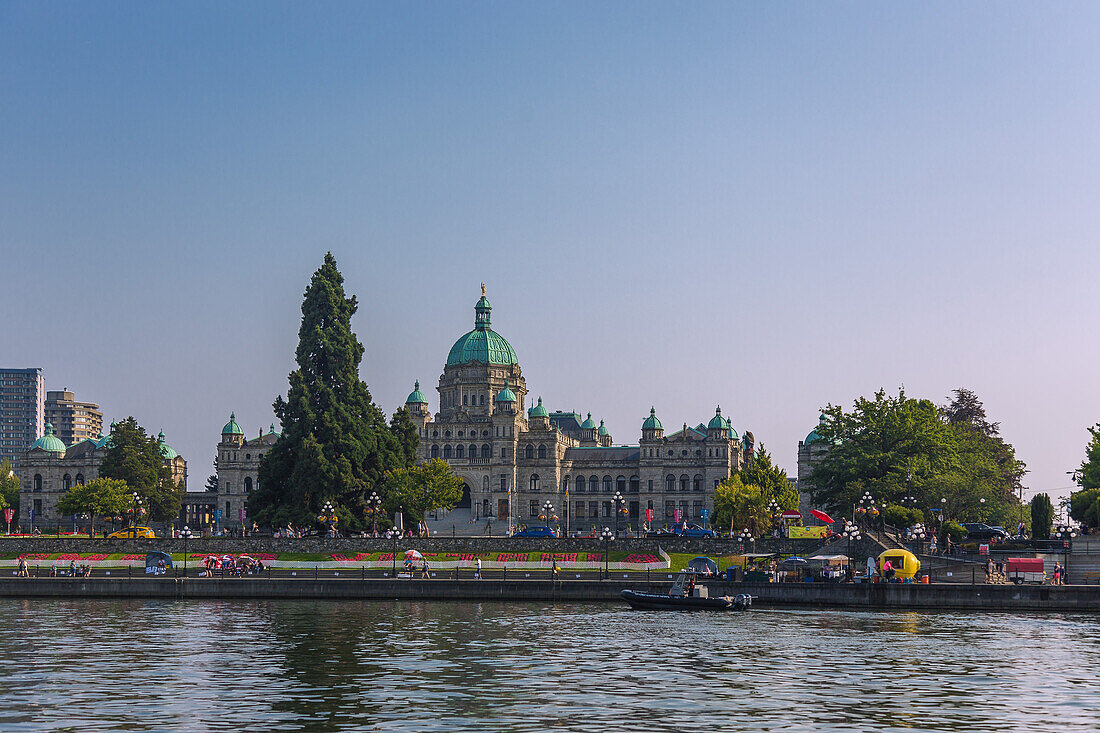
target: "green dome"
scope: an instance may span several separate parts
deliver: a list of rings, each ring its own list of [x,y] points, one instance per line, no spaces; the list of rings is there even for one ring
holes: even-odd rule
[[[110,436],[109,434],[105,436],[101,433],[97,436],[96,443],[96,449],[103,449],[108,447]],[[112,429],[115,425],[112,423]]]
[[[66,449],[65,443],[54,435],[52,423],[47,422],[45,428],[45,435],[37,440],[32,444],[31,449],[39,448],[51,452],[64,453]]]
[[[447,358],[447,366],[471,363],[477,363],[509,366],[518,364],[518,359],[514,350],[505,338],[490,328],[490,316],[491,306],[484,293],[475,306],[475,328],[458,339],[452,347]]]
[[[222,435],[235,434],[244,435],[244,433],[240,426],[235,422],[235,413],[231,413],[230,421],[222,428]]]
[[[547,409],[543,406],[541,397],[539,397],[537,405],[529,410],[528,414],[530,418],[539,417],[548,417],[549,415]]]
[[[497,395],[495,399],[496,402],[510,402],[514,403],[518,401],[515,395],[508,386],[508,381],[505,379],[504,387]]]
[[[596,423],[592,420],[591,413],[587,413],[587,418],[581,425],[581,429],[596,429]]]
[[[160,431],[158,435],[158,442],[161,453],[165,460],[171,460],[177,457],[178,453],[172,448],[165,443],[165,437],[163,431]]]
[[[728,429],[728,438],[734,441],[738,441],[740,438],[736,430],[731,425]]]
[[[414,382],[414,391],[410,393],[406,401],[406,404],[427,404],[425,397],[420,390],[418,380]]]
[[[804,441],[804,444],[808,445],[815,442],[823,440],[823,437],[817,432],[815,427],[806,437]],[[826,416],[823,413],[819,415],[819,426],[824,424],[826,420]]]
[[[729,422],[721,415],[720,405],[716,410],[715,416],[710,421],[708,425],[708,429],[729,430],[731,426]]]
[[[663,428],[662,424],[655,414],[655,409],[651,407],[650,417],[646,418],[642,425],[642,430],[662,430]]]
[[[603,419],[602,421],[601,419],[598,430],[598,435],[605,436],[609,435],[609,430],[605,427]]]
[[[269,432],[268,435],[274,435],[278,436],[282,434],[277,432],[276,431],[273,424],[271,424],[269,428]]]

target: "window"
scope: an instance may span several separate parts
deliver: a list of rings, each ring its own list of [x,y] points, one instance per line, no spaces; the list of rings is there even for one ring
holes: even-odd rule
[[[692,516],[695,518],[702,518],[703,501],[694,501],[692,504]]]
[[[681,455],[685,457],[688,455],[688,451],[686,449],[681,451]]]
[[[654,483],[652,479],[651,479],[649,480],[648,481],[648,492],[652,493],[654,489]]]
[[[626,493],[626,478],[622,476],[618,476],[616,480],[616,491],[620,493]]]
[[[541,444],[538,448],[538,459],[545,459],[547,456],[546,446]]]
[[[448,459],[452,457],[452,446],[448,444],[443,446],[443,458]]]
[[[460,430],[457,433],[457,437],[460,438],[464,437],[464,431]]]
[[[538,504],[537,500],[531,500],[529,503],[529,513],[530,517],[534,518],[538,518]]]
[[[636,476],[632,476],[630,479],[630,493],[639,493],[640,489],[640,479]]]
[[[528,444],[525,448],[524,454],[526,459],[534,459],[534,447]]]
[[[612,489],[612,480],[610,476],[604,476],[603,481],[603,493],[611,493]]]
[[[509,450],[505,447],[502,447],[500,456],[502,459],[507,458],[507,450]]]
[[[500,491],[507,491],[507,477],[504,473],[500,477]]]
[[[439,437],[439,432],[440,431],[436,430],[432,432],[432,437]]]
[[[440,450],[438,445],[432,445],[430,454],[431,458],[438,458],[440,454]]]
[[[470,458],[475,458],[478,454],[478,450],[476,445],[471,444],[468,450],[468,454]]]
[[[609,501],[604,501],[602,504],[604,518],[610,518],[612,515],[612,503]]]
[[[72,480],[70,475],[66,473],[63,477],[63,487],[66,491],[70,489],[72,485]]]
[[[484,491],[488,492],[490,487],[490,480],[488,475],[483,477],[482,487]]]
[[[680,491],[685,492],[689,490],[689,481],[688,476],[685,474],[680,476]]]
[[[577,493],[585,493],[585,478],[582,476],[577,476],[575,480],[575,489]],[[583,516],[583,513],[580,515]]]
[[[669,449],[671,450],[668,450],[668,457],[672,457],[674,454],[673,450]]]
[[[246,460],[250,461],[251,459],[251,455],[250,453],[246,453]]]
[[[591,476],[589,479],[589,493],[598,493],[599,489],[599,478],[596,476]]]
[[[43,480],[41,474],[35,474],[33,481],[34,486],[33,491],[36,492],[41,492],[43,487]]]
[[[458,444],[455,448],[455,457],[460,459],[464,458],[465,448],[462,444]]]
[[[451,433],[448,429],[444,434],[444,437],[449,438],[451,437]]]
[[[244,481],[245,493],[247,494],[251,492],[253,487],[253,480],[251,476],[247,476]]]
[[[679,501],[679,507],[681,515],[681,521],[688,518],[688,501]]]
[[[563,477],[562,489],[563,493],[568,492],[570,479],[567,477]]]
[[[577,501],[575,504],[575,517],[579,519],[584,518],[585,514],[585,501]]]
[[[693,479],[693,492],[699,492],[703,491],[702,484],[703,479],[701,475],[696,474]]]
[[[485,395],[481,395],[480,398],[480,405],[484,407],[486,403],[486,399]]]
[[[34,512],[35,516],[40,516],[42,513],[42,499],[34,499]]]
[[[675,490],[675,479],[674,475],[670,474],[666,477],[666,491],[671,492]]]
[[[589,517],[594,518],[599,518],[599,502],[591,501],[588,504],[588,513]]]
[[[530,477],[530,490],[533,492],[537,492],[539,488],[539,474],[532,474]]]
[[[491,447],[487,444],[483,444],[481,450],[481,458],[491,458]]]
[[[464,394],[463,393],[463,397],[462,401],[464,406],[468,406],[468,395]]]
[[[695,454],[697,458],[698,457],[701,457],[702,453],[701,454],[701,450],[696,450]]]
[[[76,476],[76,484],[79,485],[84,485],[85,481],[84,475],[82,473],[78,473]]]
[[[231,508],[230,502],[226,500],[225,507],[225,512],[223,516],[223,521],[229,519]]]

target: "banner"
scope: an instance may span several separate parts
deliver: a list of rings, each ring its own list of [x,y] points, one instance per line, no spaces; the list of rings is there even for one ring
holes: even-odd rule
[[[828,527],[824,526],[803,527],[801,526],[792,526],[788,528],[788,538],[795,539],[819,539],[825,537]]]

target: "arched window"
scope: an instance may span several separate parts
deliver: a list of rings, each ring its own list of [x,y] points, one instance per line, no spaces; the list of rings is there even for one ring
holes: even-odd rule
[[[685,474],[680,476],[680,491],[685,492],[689,490],[689,477]]]
[[[483,444],[481,448],[481,458],[491,458],[491,447],[487,444]]]
[[[546,446],[541,444],[538,448],[538,459],[544,459],[547,457]]]
[[[246,460],[249,461],[251,460],[251,455],[250,453],[246,453]]]
[[[577,493],[585,493],[585,478],[582,476],[577,476],[575,480],[575,489]]]
[[[63,489],[67,491],[71,488],[72,484],[72,480],[70,475],[66,473],[63,477]]]
[[[468,449],[468,454],[470,458],[475,458],[478,454],[478,450],[476,444],[471,444]]]
[[[439,437],[439,432],[438,430],[434,430],[432,433],[432,437]]]
[[[451,437],[451,432],[452,431],[448,430],[444,432],[444,437],[448,438]]]
[[[483,406],[486,404],[486,400],[485,395],[481,395],[480,398],[480,405]]]
[[[612,489],[612,480],[610,476],[603,476],[603,493],[611,493]]]
[[[524,455],[526,459],[534,459],[534,449],[532,445],[527,445],[524,450]]]
[[[41,492],[43,487],[43,480],[41,474],[35,474],[33,481],[33,491],[37,492]]]
[[[672,457],[674,455],[674,451],[670,449],[669,451],[668,449],[668,457]]]
[[[539,489],[539,474],[532,474],[530,477],[530,490],[533,492],[537,492]]]
[[[697,457],[701,457],[702,453],[701,450],[696,450],[695,454],[696,456]]]
[[[592,475],[589,480],[589,491],[592,493],[597,493],[599,490],[599,480],[598,476]]]
[[[430,453],[430,458],[438,458],[440,454],[439,445],[432,445]]]
[[[251,492],[253,487],[253,481],[250,476],[246,476],[244,480],[244,486],[246,495]]]
[[[630,479],[630,493],[639,493],[640,489],[640,480],[638,476],[632,476]]]
[[[490,480],[488,475],[483,477],[482,485],[483,491],[489,491],[489,486]]]
[[[455,448],[455,458],[464,458],[465,448],[462,444],[458,444]]]
[[[702,485],[703,480],[702,475],[696,474],[693,479],[693,491],[697,492],[701,492],[703,490]]]
[[[448,459],[452,457],[452,446],[448,444],[443,446],[443,458]]]
[[[78,473],[76,476],[76,484],[78,485],[82,485],[86,482],[82,473]]]
[[[626,478],[622,476],[618,476],[616,479],[616,491],[620,493],[625,493],[627,489],[626,484]]]
[[[666,476],[666,491],[671,492],[675,490],[675,479],[674,475],[670,474]]]
[[[462,438],[464,435],[464,431],[460,430],[457,433],[457,437]]]

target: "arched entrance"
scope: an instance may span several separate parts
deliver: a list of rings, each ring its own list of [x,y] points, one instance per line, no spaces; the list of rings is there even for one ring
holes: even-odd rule
[[[456,509],[471,509],[471,488],[469,483],[464,482],[462,496],[458,503],[455,506]]]

